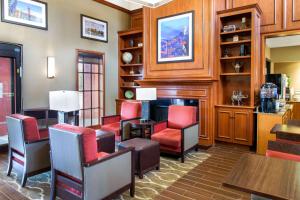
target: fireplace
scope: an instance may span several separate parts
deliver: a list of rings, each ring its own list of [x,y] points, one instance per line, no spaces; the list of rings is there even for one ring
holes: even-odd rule
[[[151,111],[150,116],[151,120],[158,122],[164,121],[168,119],[168,107],[171,105],[178,105],[189,106],[193,106],[197,107],[197,122],[199,119],[199,103],[198,99],[189,99],[171,98],[159,98],[159,99],[155,101],[151,101],[150,105]]]

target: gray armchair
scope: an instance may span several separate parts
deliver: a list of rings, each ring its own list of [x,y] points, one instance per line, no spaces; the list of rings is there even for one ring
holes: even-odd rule
[[[86,128],[77,127],[65,124],[61,125],[56,125],[50,128],[50,138],[52,174],[51,187],[51,195],[50,199],[53,200],[57,197],[64,199],[85,199],[89,200],[110,199],[129,189],[132,197],[134,196],[134,168],[133,149],[128,149],[110,154],[103,152],[97,152],[96,134],[94,130]],[[122,170],[120,170],[120,166],[122,166]]]
[[[21,186],[24,187],[26,183],[28,177],[50,170],[49,142],[48,135],[48,130],[39,131],[36,119],[32,117],[25,116],[17,114],[6,117],[7,125],[8,129],[9,149],[9,153],[8,157],[9,161],[7,173],[9,177],[14,166],[18,165],[22,167],[23,171],[22,176]]]

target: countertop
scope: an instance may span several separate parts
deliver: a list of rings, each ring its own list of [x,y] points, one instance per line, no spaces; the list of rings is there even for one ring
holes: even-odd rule
[[[259,114],[272,115],[277,115],[282,116],[287,112],[285,111],[291,110],[293,109],[293,105],[289,104],[286,104],[285,107],[281,108],[278,112],[272,113],[266,113],[258,111],[257,111],[253,113]]]

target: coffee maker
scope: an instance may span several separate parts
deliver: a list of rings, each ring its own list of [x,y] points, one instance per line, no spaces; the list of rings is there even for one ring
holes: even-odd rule
[[[272,113],[276,112],[276,100],[278,97],[278,88],[275,84],[271,83],[266,83],[262,85],[260,92],[260,97],[261,107],[260,105],[261,112],[268,113]]]

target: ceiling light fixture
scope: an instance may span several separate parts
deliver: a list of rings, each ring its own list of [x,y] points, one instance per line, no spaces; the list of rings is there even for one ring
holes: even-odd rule
[[[172,1],[173,0],[125,0],[132,3],[140,4],[140,5],[152,8],[155,8],[163,5],[168,3]]]

